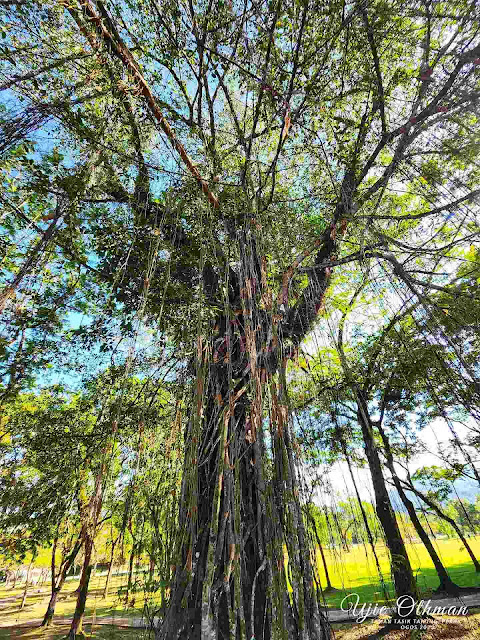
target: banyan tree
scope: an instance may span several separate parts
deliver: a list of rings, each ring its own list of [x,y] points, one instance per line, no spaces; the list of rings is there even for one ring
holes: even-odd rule
[[[332,287],[354,290],[369,273],[392,278],[423,302],[432,283],[424,272],[437,267],[450,248],[467,241],[466,220],[478,194],[475,149],[480,52],[477,5],[465,2],[359,2],[275,0],[260,3],[217,0],[181,3],[158,0],[67,0],[40,2],[1,2],[1,11],[9,14],[2,90],[8,91],[8,110],[2,114],[5,154],[25,139],[53,130],[52,144],[37,144],[33,165],[25,163],[25,180],[58,206],[44,244],[56,245],[81,264],[97,256],[92,268],[128,313],[142,297],[142,312],[176,345],[190,368],[191,392],[183,421],[185,452],[169,602],[156,626],[156,638],[168,640],[204,638],[318,640],[329,637],[329,627],[321,612],[321,590],[302,504],[298,444],[289,405],[289,367],[300,358],[302,343],[322,320]],[[414,581],[407,559],[394,558],[393,577],[399,593],[414,593]],[[32,259],[5,294],[3,304],[36,262]],[[45,158],[42,174],[34,168],[39,157]],[[44,221],[38,226],[39,242],[45,236]],[[53,158],[62,151],[63,166]]]

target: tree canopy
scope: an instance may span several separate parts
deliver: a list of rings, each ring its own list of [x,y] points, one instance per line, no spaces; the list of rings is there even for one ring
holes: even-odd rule
[[[478,417],[478,256],[480,24],[478,3],[461,0],[264,1],[208,0],[173,3],[168,0],[20,0],[0,2],[1,57],[0,104],[2,191],[0,202],[1,292],[0,387],[3,475],[4,495],[0,507],[11,529],[31,516],[17,505],[38,481],[38,504],[52,506],[58,523],[76,495],[84,567],[70,638],[80,632],[96,534],[115,494],[126,512],[121,529],[131,532],[132,558],[143,551],[134,531],[144,525],[150,532],[151,554],[171,588],[155,632],[158,639],[197,638],[327,639],[330,630],[320,608],[319,578],[309,550],[317,539],[306,515],[301,464],[318,462],[314,446],[321,441],[321,458],[368,465],[373,478],[377,514],[386,536],[397,595],[417,593],[386,482],[392,481],[399,492],[421,490],[396,472],[408,457],[419,427],[442,418],[452,433],[456,472],[479,478],[472,456],[479,437],[473,429],[467,443],[455,435],[454,421]],[[358,495],[359,513],[372,538],[371,514]],[[176,536],[162,524],[175,511]],[[38,521],[45,540],[56,534]],[[308,430],[306,413],[313,417],[313,433]]]

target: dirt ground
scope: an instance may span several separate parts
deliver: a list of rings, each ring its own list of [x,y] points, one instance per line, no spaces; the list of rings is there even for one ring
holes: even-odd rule
[[[427,621],[426,629],[402,630],[392,631],[383,637],[389,640],[446,640],[453,639],[480,640],[480,613],[475,613],[464,617],[454,616],[456,617],[443,616]],[[333,625],[335,640],[365,640],[369,638],[373,639],[378,632],[385,626],[381,619],[361,624],[353,624]]]

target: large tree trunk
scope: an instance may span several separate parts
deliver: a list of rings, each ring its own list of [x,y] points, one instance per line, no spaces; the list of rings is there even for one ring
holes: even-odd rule
[[[253,400],[247,400],[246,382],[229,393],[228,361],[216,362],[202,363],[197,378],[197,391],[206,382],[204,404],[197,398],[197,410],[190,418],[186,435],[187,453],[182,484],[179,530],[183,532],[168,610],[156,636],[164,640],[236,640],[240,638],[300,640],[321,640],[329,635],[328,626],[319,611],[310,556],[299,503],[286,406],[277,397],[277,428],[274,432],[272,481],[265,481],[266,449],[258,395],[262,393],[261,373],[251,374]],[[288,551],[288,577],[294,592],[288,591],[284,546]]]
[[[257,255],[254,217],[245,216],[245,227],[226,226],[231,241],[238,249],[240,270],[229,269],[220,287],[216,271],[206,263],[203,268],[204,294],[215,307],[225,305],[225,314],[217,318],[212,334],[206,339],[198,332],[194,400],[185,440],[186,450],[179,518],[180,539],[168,610],[156,634],[158,640],[240,640],[254,638],[258,640],[320,640],[330,636],[328,624],[321,615],[308,542],[301,511],[286,397],[285,358],[293,355],[321,310],[332,271],[326,264],[336,253],[338,240],[347,230],[346,214],[350,211],[355,185],[354,172],[347,172],[342,182],[342,196],[337,204],[331,224],[316,242],[315,268],[304,291],[296,303],[289,307],[289,284],[296,270],[311,249],[298,256],[283,274],[281,288],[275,301],[267,280],[267,257]],[[269,438],[265,438],[264,398],[268,387],[271,396]],[[267,456],[266,441],[272,447]],[[277,388],[275,377],[281,369]]]
[[[191,520],[196,516],[197,536],[188,535],[186,543],[182,545],[171,597],[170,607],[164,622],[161,637],[170,640],[180,638],[186,640],[212,640],[217,637],[214,626],[219,630],[219,637],[228,632],[229,622],[228,611],[233,605],[225,599],[225,590],[232,577],[225,573],[231,561],[237,563],[236,571],[242,573],[241,587],[235,585],[234,596],[236,602],[242,601],[242,607],[236,611],[240,617],[239,626],[244,628],[247,637],[270,638],[270,617],[265,607],[265,572],[262,568],[264,547],[263,542],[264,527],[258,498],[259,490],[253,462],[253,446],[249,448],[243,436],[242,450],[243,460],[237,454],[236,479],[232,478],[232,469],[224,469],[223,477],[218,482],[216,468],[219,455],[217,443],[205,464],[199,465],[196,487],[191,487],[191,474],[185,469],[182,491],[182,502],[180,516],[180,531],[192,531]],[[207,392],[206,427],[199,449],[206,448],[214,437],[219,410],[215,397],[215,386],[212,379]],[[241,492],[242,531],[234,539],[232,527],[232,514],[228,512],[232,505],[226,504],[225,485],[230,486],[229,494],[235,479]],[[208,580],[207,572],[211,569],[215,562],[213,596],[217,619],[214,623],[210,619],[210,602],[204,603],[204,585]],[[237,429],[245,433],[245,408],[237,405],[235,416],[238,420]],[[210,536],[220,536],[221,546],[217,545],[218,553],[216,558],[209,558]],[[255,577],[255,588],[254,613],[256,621],[256,629],[251,629],[250,604]],[[220,522],[215,524],[211,506],[219,500]],[[192,418],[186,440],[193,439],[194,422]],[[230,561],[230,546],[225,554],[225,545],[233,544],[233,556]],[[192,505],[194,495],[198,493],[198,505]],[[226,543],[226,537],[236,541]],[[243,552],[239,549],[243,537]]]
[[[367,406],[360,390],[356,391],[358,407],[357,416],[361,428],[365,446],[365,451],[372,479],[376,504],[376,512],[383,529],[386,543],[390,553],[391,561],[391,570],[397,597],[406,596],[416,597],[417,591],[415,580],[406,549],[395,515],[388,492],[377,447],[374,440],[373,429]]]
[[[58,599],[58,596],[65,583],[67,575],[75,560],[80,550],[83,543],[82,539],[80,537],[76,542],[72,550],[60,570],[60,574],[55,582],[54,562],[52,558],[53,571],[52,569],[52,591],[50,600],[42,622],[41,626],[49,626],[53,618],[55,610],[56,603]]]

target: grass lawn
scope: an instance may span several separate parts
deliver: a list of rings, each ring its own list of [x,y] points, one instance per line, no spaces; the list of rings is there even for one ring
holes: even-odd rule
[[[326,606],[339,607],[342,600],[348,593],[358,593],[361,602],[384,602],[386,598],[381,586],[371,550],[358,545],[347,552],[333,552],[325,549],[332,584],[338,591],[324,595]],[[105,575],[99,575],[92,578],[86,609],[86,617],[122,619],[141,616],[144,604],[144,594],[141,586],[130,596],[128,606],[119,592],[125,586],[126,576],[113,576],[110,585],[110,594],[106,601],[102,599]],[[43,618],[49,600],[49,584],[45,583],[42,588],[30,587],[24,611],[19,611],[24,586],[19,584],[15,590],[0,585],[0,620],[3,625],[7,623],[13,627],[24,622]],[[437,549],[453,580],[460,586],[480,586],[480,574],[477,575],[467,553],[459,541],[453,540],[436,540]],[[410,559],[417,576],[417,581],[422,595],[429,595],[438,585],[438,579],[428,554],[422,544],[407,544]],[[68,580],[60,596],[56,609],[55,621],[59,622],[73,615],[76,599],[74,592],[78,585],[78,581]],[[14,630],[0,628],[0,638],[56,638],[62,636],[50,634],[63,633],[62,628],[42,636],[43,631],[28,629]],[[377,552],[386,588],[393,599],[393,589],[389,574],[388,558],[386,549],[378,545]],[[118,629],[124,636],[115,634],[115,638],[128,637],[142,637],[140,628],[134,631]],[[108,637],[110,626],[97,629],[92,637],[102,639]],[[480,558],[480,537],[468,540],[474,551]],[[318,562],[323,588],[326,582],[319,553]],[[156,605],[160,604],[160,594],[155,596]],[[86,631],[90,632],[90,625],[86,625]]]
[[[105,581],[105,575],[92,577],[85,612],[86,616],[122,618],[135,617],[141,617],[144,604],[144,589],[140,587],[130,595],[128,606],[124,603],[124,598],[117,592],[125,586],[126,576],[113,576],[110,582],[108,599],[102,598]],[[46,583],[41,587],[30,587],[26,601],[26,605],[23,611],[19,611],[23,593],[23,585],[14,590],[3,586],[0,589],[0,619],[1,623],[11,622],[12,626],[30,620],[43,618],[48,604],[50,584]],[[75,609],[76,595],[73,593],[78,586],[78,581],[68,580],[64,587],[57,602],[54,620],[71,617]],[[160,597],[156,596],[156,602],[159,602]]]
[[[47,630],[37,629],[0,628],[0,640],[8,640],[12,639],[27,640],[59,640],[65,637],[68,631],[68,626],[53,626]],[[90,625],[85,625],[86,637],[101,640],[124,640],[147,639],[148,635],[139,629],[130,629],[106,626],[102,627],[96,627],[90,634]]]
[[[342,600],[349,593],[358,593],[362,602],[383,602],[387,599],[381,584],[374,557],[371,549],[358,544],[348,552],[324,550],[332,586],[339,591],[325,594],[325,603],[329,606],[339,607]],[[480,574],[476,573],[469,556],[460,541],[454,539],[434,541],[438,554],[454,582],[459,586],[480,587]],[[406,544],[410,560],[416,576],[420,593],[427,595],[438,587],[439,581],[432,562],[423,544]],[[383,546],[377,546],[376,551],[386,590],[391,599],[393,596],[393,587],[390,575],[387,549]],[[473,552],[480,558],[480,537],[468,539]],[[317,560],[323,587],[327,586],[320,553],[317,553]]]

